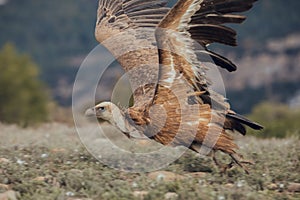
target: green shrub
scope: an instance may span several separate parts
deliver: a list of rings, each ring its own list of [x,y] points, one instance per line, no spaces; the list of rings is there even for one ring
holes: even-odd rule
[[[43,84],[38,79],[38,68],[28,55],[21,55],[17,53],[13,45],[7,43],[0,52],[0,121],[8,123],[16,123],[22,126],[26,126],[47,120],[48,116],[47,103],[48,105],[48,95]]]
[[[251,130],[248,131],[259,137],[268,138],[273,137],[282,138],[293,135],[298,137],[300,134],[300,109],[290,109],[287,105],[275,103],[264,102],[254,107],[253,111],[249,116],[249,118],[261,124],[265,127],[262,132],[258,133]]]

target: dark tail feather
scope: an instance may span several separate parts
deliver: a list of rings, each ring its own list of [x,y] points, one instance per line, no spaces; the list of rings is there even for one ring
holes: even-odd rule
[[[235,120],[241,123],[242,124],[246,125],[255,130],[259,130],[264,129],[262,128],[264,127],[259,124],[251,121],[241,115],[237,114],[231,114],[229,113],[225,116],[231,119]]]

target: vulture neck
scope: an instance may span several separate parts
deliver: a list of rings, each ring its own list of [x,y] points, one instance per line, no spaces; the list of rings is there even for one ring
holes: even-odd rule
[[[112,119],[109,120],[110,123],[119,130],[127,135],[129,135],[131,133],[136,131],[136,128],[130,124],[128,120],[126,118],[124,113],[123,113],[117,106],[112,109]]]

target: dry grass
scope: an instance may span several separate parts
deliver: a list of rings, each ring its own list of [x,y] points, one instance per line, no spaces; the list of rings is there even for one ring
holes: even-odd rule
[[[300,166],[299,162],[300,156],[300,143],[298,138],[276,139],[258,139],[250,136],[238,138],[238,142],[241,147],[240,152],[244,154],[246,158],[253,160],[256,164],[251,167],[251,175],[246,175],[240,168],[234,168],[225,175],[220,175],[209,158],[202,158],[191,152],[187,152],[175,162],[162,170],[172,172],[175,178],[169,177],[172,181],[162,181],[159,177],[153,178],[153,174],[145,173],[128,173],[111,169],[92,157],[85,149],[81,143],[74,127],[61,124],[46,124],[40,127],[25,129],[21,129],[16,126],[0,124],[0,193],[10,190],[16,191],[18,199],[121,199],[164,199],[170,196],[175,199],[300,199],[300,194],[293,190],[292,186],[298,187],[296,183],[300,183]],[[115,132],[106,127],[105,132],[112,132],[109,136],[112,140],[116,140],[122,148],[130,148],[130,144],[126,138],[121,137]],[[90,134],[92,140],[101,139],[104,146],[106,140],[104,136]],[[93,125],[82,126],[81,130],[89,133]],[[225,162],[227,157],[221,154],[218,156]],[[148,144],[142,144],[143,150],[145,145],[150,148]]]

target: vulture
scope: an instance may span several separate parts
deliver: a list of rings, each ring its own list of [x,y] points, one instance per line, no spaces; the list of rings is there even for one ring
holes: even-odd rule
[[[113,54],[127,74],[133,91],[133,105],[128,108],[121,108],[110,102],[102,102],[86,111],[86,116],[93,116],[108,122],[130,138],[134,137],[134,133],[139,133],[164,145],[177,146],[184,146],[200,154],[203,149],[208,149],[216,165],[223,171],[235,165],[239,166],[248,174],[247,165],[253,163],[244,159],[237,151],[238,147],[234,141],[233,134],[237,133],[246,135],[246,126],[259,131],[262,126],[234,112],[224,96],[211,88],[212,81],[206,76],[210,66],[207,62],[231,72],[237,69],[236,65],[228,59],[210,50],[208,46],[213,43],[218,43],[232,46],[236,46],[236,31],[223,24],[232,23],[241,23],[247,18],[239,13],[247,11],[252,7],[256,0],[179,0],[172,8],[168,7],[168,0],[99,0],[95,33],[95,38]],[[228,164],[222,164],[217,160],[215,154],[218,150],[227,154],[232,161]]]

